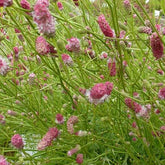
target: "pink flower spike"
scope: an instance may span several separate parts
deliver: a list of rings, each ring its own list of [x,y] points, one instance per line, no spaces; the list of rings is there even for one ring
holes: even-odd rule
[[[67,124],[67,129],[70,134],[73,134],[74,133],[74,129],[73,125],[78,122],[78,117],[76,116],[72,116],[68,119]]]
[[[13,0],[0,0],[0,7],[8,7],[12,5],[13,4]]]
[[[21,0],[20,5],[21,3],[21,7],[25,9],[30,10],[30,3],[26,0]]]
[[[52,145],[52,141],[58,137],[59,133],[58,129],[55,127],[51,128],[48,130],[48,131],[44,136],[40,142],[38,143],[37,148],[39,150],[43,150],[47,147]]]
[[[18,134],[15,134],[11,139],[11,141],[12,145],[18,149],[22,149],[24,145],[22,137]]]
[[[99,16],[97,21],[101,30],[106,37],[111,37],[111,38],[115,36],[114,32],[113,31],[106,20],[103,14]]]
[[[57,4],[59,10],[63,10],[63,6],[61,2],[58,1]]]
[[[112,61],[111,57],[108,61],[108,68],[110,72],[110,76],[115,76],[116,74],[116,62],[114,58]]]
[[[158,95],[159,98],[163,100],[164,98],[165,100],[165,87],[161,89],[160,88]]]
[[[64,119],[63,115],[59,114],[57,114],[56,117],[55,122],[58,124],[63,124],[64,123]]]
[[[76,145],[76,147],[68,151],[67,155],[70,157],[71,156],[77,152],[81,149],[80,145]]]
[[[76,160],[77,164],[82,164],[83,162],[83,154],[77,154]]]
[[[36,42],[36,50],[39,54],[44,55],[48,53],[49,53],[49,45],[45,39],[46,38],[41,37],[43,36],[38,36],[40,37],[37,37]]]
[[[63,54],[61,55],[62,57],[63,63],[67,65],[73,65],[73,61],[71,57],[67,54]]]
[[[152,34],[150,38],[150,43],[152,50],[153,54],[156,59],[157,60],[163,57],[164,52],[164,48],[163,44],[161,40],[157,34],[156,32]]]
[[[0,155],[0,165],[10,165],[10,163],[6,161],[5,157],[2,155]]]

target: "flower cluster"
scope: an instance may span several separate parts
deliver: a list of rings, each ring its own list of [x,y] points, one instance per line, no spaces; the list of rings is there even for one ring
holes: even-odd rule
[[[5,157],[2,155],[0,155],[0,165],[10,165],[10,163],[6,161]]]
[[[72,116],[68,119],[67,124],[67,129],[70,134],[73,134],[74,133],[74,129],[73,125],[78,122],[78,117],[76,116]]]
[[[97,104],[102,103],[108,98],[112,91],[113,87],[113,83],[109,82],[104,82],[106,83],[99,83],[94,86],[94,88],[93,86],[91,90],[87,90],[86,95],[91,103]]]
[[[156,32],[155,32],[151,35],[150,39],[150,43],[152,50],[153,54],[156,59],[157,60],[163,57],[164,51],[163,53],[164,49],[163,44],[160,38]]]
[[[99,26],[101,30],[106,37],[111,37],[111,38],[115,36],[113,31],[106,20],[103,14],[99,16],[97,21],[98,21]]]
[[[9,67],[8,62],[3,58],[0,56],[0,74],[2,75],[6,75],[7,71],[8,73]]]
[[[13,0],[0,0],[0,7],[7,7],[12,5],[13,4]]]
[[[55,22],[54,18],[50,13],[49,8],[48,10],[49,2],[48,0],[38,0],[35,5],[34,8],[33,17],[34,21],[38,26],[40,33],[42,33],[48,36],[53,36],[55,32]]]
[[[18,149],[22,149],[24,145],[23,139],[22,138],[19,134],[15,134],[11,139],[11,141],[12,145]]]
[[[42,139],[39,143],[37,147],[38,150],[43,150],[47,147],[51,145],[52,145],[52,141],[57,138],[57,137],[59,134],[59,132],[57,128],[55,127],[51,128],[50,128],[47,133],[46,133]]]
[[[80,42],[78,38],[76,38],[72,37],[72,38],[67,40],[68,42],[67,46],[66,44],[66,49],[71,52],[79,52],[80,50]]]

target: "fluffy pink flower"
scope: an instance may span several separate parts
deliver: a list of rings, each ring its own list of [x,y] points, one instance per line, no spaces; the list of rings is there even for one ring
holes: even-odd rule
[[[30,10],[30,3],[26,0],[21,0],[20,5],[21,3],[21,7],[25,9]]]
[[[56,139],[59,134],[59,132],[57,128],[55,127],[51,128],[49,130],[39,143],[37,147],[38,150],[43,150],[47,147],[51,145],[52,145],[52,141],[55,139]]]
[[[2,155],[0,155],[0,165],[10,165],[10,163],[6,161],[5,157]]]
[[[123,2],[125,9],[129,10],[131,6],[130,1],[128,0],[124,0]]]
[[[8,109],[7,114],[11,116],[16,116],[17,114],[17,112],[10,110],[9,111]]]
[[[15,134],[11,139],[11,141],[12,145],[16,147],[18,149],[22,149],[24,145],[22,137],[18,134]]]
[[[13,4],[13,0],[0,0],[0,7],[7,7],[12,5]]]
[[[74,127],[73,127],[75,123],[79,122],[78,121],[78,117],[76,116],[72,116],[68,119],[67,124],[67,129],[70,134],[73,134],[74,132]]]
[[[67,46],[66,44],[66,49],[71,52],[79,52],[80,50],[80,42],[78,38],[76,38],[72,37],[72,38],[67,40],[68,42]]]
[[[96,104],[104,102],[109,96],[111,94],[113,87],[113,83],[107,82],[103,83],[99,83],[94,86],[94,88],[93,86],[91,90],[86,92],[86,96],[87,96],[90,102]]]
[[[62,59],[64,63],[64,64],[68,65],[72,65],[73,63],[73,61],[71,57],[67,54],[62,54],[61,57],[62,55]]]
[[[39,36],[38,38],[37,36],[36,43],[36,49],[39,54],[43,55],[49,53],[49,45],[45,39],[41,36]]]
[[[163,57],[163,53],[164,49],[163,44],[161,40],[157,34],[156,32],[152,34],[150,38],[150,43],[154,57],[157,59],[159,59]]]
[[[111,57],[108,61],[108,68],[110,72],[110,76],[115,76],[116,74],[116,62],[114,58],[112,61]]]
[[[63,6],[61,2],[60,3],[58,0],[57,5],[59,9],[59,10],[63,10]]]
[[[139,34],[140,33],[152,34],[152,29],[150,27],[144,26],[142,28],[141,26],[138,30]]]
[[[76,160],[77,164],[82,164],[83,162],[83,154],[77,154]]]
[[[106,37],[114,37],[114,32],[113,31],[106,20],[103,14],[99,16],[97,21],[101,30]]]
[[[8,62],[3,58],[0,56],[0,74],[2,75],[6,75],[7,71],[8,73],[9,67]]]
[[[54,18],[50,13],[49,8],[48,10],[49,2],[50,1],[44,0],[38,0],[35,5],[34,8],[33,17],[34,21],[38,26],[40,33],[42,33],[49,36],[53,36],[55,32],[55,22]]]
[[[63,124],[64,123],[64,119],[63,115],[59,114],[57,114],[56,117],[55,122],[58,124]]]
[[[158,95],[159,98],[163,100],[164,98],[165,100],[165,87],[161,89],[160,88]]]
[[[71,156],[77,152],[81,149],[80,145],[76,145],[76,147],[68,151],[67,155],[70,156]]]

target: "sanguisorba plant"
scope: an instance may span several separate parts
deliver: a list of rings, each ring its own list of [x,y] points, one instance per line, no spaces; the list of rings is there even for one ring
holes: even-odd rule
[[[154,164],[161,165],[165,164],[165,82],[164,78],[165,66],[164,48],[165,44],[165,22],[164,15],[165,7],[161,1],[131,0],[60,0],[0,0],[0,124],[0,165],[47,165],[64,165],[68,164],[101,165],[119,164],[123,165],[144,164],[150,165]],[[160,10],[159,16],[154,15],[155,10]]]

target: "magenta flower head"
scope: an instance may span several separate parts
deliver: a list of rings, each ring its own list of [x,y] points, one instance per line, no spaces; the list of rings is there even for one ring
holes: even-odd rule
[[[93,88],[92,86],[92,89],[87,91],[86,94],[86,95],[91,103],[93,103],[97,105],[97,104],[102,103],[109,97],[112,91],[113,87],[113,83],[109,82],[104,82],[106,83],[100,83],[96,84]]]
[[[134,101],[133,102],[131,98],[126,98],[125,101],[125,103],[130,109],[135,111],[135,113],[139,113],[142,109],[142,106]]]
[[[63,124],[64,122],[64,118],[62,114],[57,114],[56,117],[55,122],[58,124]]]
[[[71,156],[77,152],[81,149],[80,145],[76,145],[76,147],[68,151],[67,155],[70,156]]]
[[[108,68],[110,72],[110,76],[115,76],[116,74],[116,62],[114,58],[112,61],[111,57],[108,61]]]
[[[161,89],[160,88],[158,95],[159,98],[163,100],[164,98],[165,100],[165,87]]]
[[[37,36],[36,43],[36,50],[39,54],[44,55],[48,53],[49,53],[49,45],[45,39],[44,37],[40,36],[38,38]]]
[[[67,54],[63,54],[61,55],[62,57],[63,63],[67,65],[73,65],[73,61],[71,57]]]
[[[106,37],[114,37],[115,36],[113,31],[106,20],[103,14],[99,16],[97,21],[101,30]]]
[[[59,10],[63,10],[63,6],[61,2],[59,1],[58,0],[57,5]]]
[[[0,74],[2,75],[6,75],[9,69],[9,66],[7,60],[6,60],[0,56]]]
[[[48,132],[47,132],[39,143],[37,147],[38,150],[43,150],[47,147],[52,145],[52,141],[58,137],[59,133],[58,129],[55,127],[51,128],[50,128]]]
[[[67,124],[67,129],[70,134],[74,134],[74,127],[73,127],[75,123],[79,122],[78,121],[78,117],[76,116],[72,116],[68,119]]]
[[[5,157],[2,155],[0,155],[0,165],[10,165],[10,163],[6,161]]]
[[[161,40],[157,34],[156,32],[152,34],[150,38],[150,43],[152,50],[153,54],[156,59],[157,60],[163,57],[164,51],[163,53],[164,49],[163,44]]]
[[[18,149],[22,149],[24,145],[22,137],[18,134],[15,134],[11,139],[11,141],[12,145]]]
[[[83,154],[77,154],[76,160],[77,164],[82,164],[83,162]]]
[[[12,5],[13,4],[13,0],[0,0],[0,7],[8,7]]]
[[[66,46],[66,49],[71,52],[76,52],[76,53],[80,52],[80,42],[78,38],[76,38],[72,37],[71,39],[67,39],[68,43]]]
[[[26,0],[21,0],[21,2],[20,3],[22,8],[25,9],[30,10],[30,3]]]

